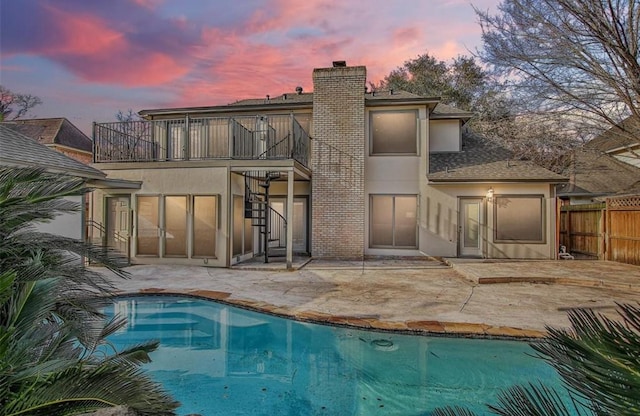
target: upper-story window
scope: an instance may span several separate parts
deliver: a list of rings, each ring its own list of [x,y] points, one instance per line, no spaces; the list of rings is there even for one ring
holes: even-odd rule
[[[401,110],[399,111],[372,111],[370,114],[370,130],[371,134],[370,149],[370,154],[375,155],[418,155],[417,124],[417,118],[418,114],[417,110]]]

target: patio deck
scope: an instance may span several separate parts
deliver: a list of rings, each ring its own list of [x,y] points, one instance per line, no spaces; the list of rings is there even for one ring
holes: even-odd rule
[[[133,266],[128,268],[131,279],[114,281],[120,293],[170,293],[200,296],[251,309],[285,316],[300,320],[377,329],[466,336],[483,336],[535,338],[545,335],[545,326],[568,327],[566,311],[571,308],[590,308],[615,318],[615,303],[638,303],[640,299],[640,267],[612,262],[584,261],[498,261],[447,259],[448,264],[432,259],[379,259],[360,261],[333,261],[296,258],[294,264],[297,270],[285,271],[282,262],[245,264],[232,269],[174,266]]]

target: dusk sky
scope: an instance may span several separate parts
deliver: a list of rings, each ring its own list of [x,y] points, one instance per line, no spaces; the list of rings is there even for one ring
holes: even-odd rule
[[[346,60],[349,65],[366,65],[368,81],[377,82],[405,61],[427,52],[438,59],[447,60],[461,54],[468,54],[481,46],[480,29],[472,5],[480,9],[494,11],[499,0],[120,0],[0,0],[0,84],[14,92],[35,94],[42,99],[43,104],[34,108],[26,118],[65,117],[89,135],[92,121],[113,121],[118,110],[135,110],[168,107],[219,105],[242,99],[292,92],[298,84],[306,91],[312,91],[312,68],[330,66],[333,60]]]

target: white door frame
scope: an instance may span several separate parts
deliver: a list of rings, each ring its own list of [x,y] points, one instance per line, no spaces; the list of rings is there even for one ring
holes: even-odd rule
[[[458,243],[458,257],[484,257],[484,243],[486,231],[484,198],[480,197],[458,197],[459,210],[458,221],[459,226]]]

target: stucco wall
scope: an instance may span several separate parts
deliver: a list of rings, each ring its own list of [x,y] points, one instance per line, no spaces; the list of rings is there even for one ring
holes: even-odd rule
[[[455,257],[458,253],[458,197],[474,197],[485,198],[484,204],[483,227],[483,242],[484,256],[488,258],[513,258],[544,259],[553,258],[555,254],[555,200],[549,184],[529,184],[488,183],[471,185],[448,185],[424,186],[421,197],[420,238],[425,242],[420,248],[427,254],[436,256]],[[494,203],[486,199],[487,191],[490,187],[494,189],[494,195],[542,195],[544,199],[544,243],[495,243],[495,230]]]
[[[92,205],[93,219],[104,223],[105,198],[109,196],[118,196],[131,195],[130,206],[134,214],[133,233],[131,237],[132,247],[132,263],[157,264],[184,264],[214,266],[223,267],[227,265],[228,249],[227,243],[229,230],[226,225],[230,220],[227,207],[230,202],[227,196],[228,192],[227,167],[170,168],[162,167],[160,163],[158,168],[146,168],[122,170],[104,170],[110,179],[122,179],[134,181],[142,181],[142,186],[140,190],[119,189],[101,190],[95,191]],[[218,228],[216,238],[216,258],[176,258],[146,257],[136,258],[135,244],[136,232],[136,195],[214,195],[218,196]]]
[[[418,154],[414,156],[400,156],[370,155],[370,127],[368,123],[366,127],[365,170],[365,236],[364,241],[366,255],[396,255],[413,256],[421,254],[419,249],[370,248],[370,195],[413,195],[418,196],[420,192],[421,177],[426,171],[425,157],[428,134],[426,108],[410,107],[395,107],[388,110],[409,109],[417,109],[419,122],[417,131],[418,149]],[[385,110],[385,107],[377,107],[368,111],[378,111]],[[370,120],[369,114],[365,119]]]

